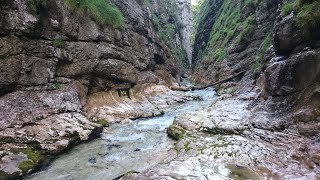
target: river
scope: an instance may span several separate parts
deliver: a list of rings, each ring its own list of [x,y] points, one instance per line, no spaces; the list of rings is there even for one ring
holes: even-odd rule
[[[139,119],[127,124],[114,124],[106,128],[105,132],[101,134],[101,137],[86,143],[77,146],[69,152],[60,156],[45,169],[27,178],[31,180],[58,180],[105,179],[113,179],[127,172],[134,171],[141,172],[159,163],[167,158],[169,149],[173,149],[174,141],[167,136],[166,128],[173,123],[175,116],[185,112],[201,110],[210,106],[216,97],[213,88],[195,91],[187,93],[201,97],[202,101],[189,101],[185,103],[173,106],[165,110],[165,115],[158,117]]]

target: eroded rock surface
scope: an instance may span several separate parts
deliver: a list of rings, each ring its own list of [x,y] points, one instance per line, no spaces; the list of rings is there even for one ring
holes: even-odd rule
[[[0,179],[16,178],[34,171],[49,162],[50,156],[58,154],[80,142],[88,140],[99,135],[103,127],[113,122],[126,122],[137,118],[162,115],[162,108],[174,104],[194,98],[170,91],[167,87],[175,83],[179,73],[179,68],[174,55],[171,51],[157,36],[151,21],[151,15],[147,6],[139,1],[112,1],[123,14],[125,23],[122,28],[114,28],[96,23],[92,17],[86,12],[81,12],[76,8],[72,8],[63,0],[33,1],[14,0],[12,1],[1,1],[0,14],[0,116],[1,120],[0,125]]]
[[[224,100],[224,95],[208,108],[201,111],[191,112],[177,116],[173,125],[170,126],[168,130],[169,135],[177,140],[173,153],[177,157],[171,157],[151,169],[144,172],[126,175],[121,179],[239,179],[318,179],[320,171],[318,161],[318,154],[317,150],[320,144],[316,139],[307,137],[299,134],[295,129],[288,129],[284,131],[266,130],[256,127],[252,117],[259,113],[261,116],[253,118],[265,122],[272,117],[270,114],[260,112],[250,106],[257,94],[251,91],[249,93],[238,96],[228,97]],[[279,121],[279,117],[273,121]]]

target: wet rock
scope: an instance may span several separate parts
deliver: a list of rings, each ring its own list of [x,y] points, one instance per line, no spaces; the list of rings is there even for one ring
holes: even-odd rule
[[[89,160],[90,165],[91,164],[96,164],[97,161],[95,157],[91,158]]]

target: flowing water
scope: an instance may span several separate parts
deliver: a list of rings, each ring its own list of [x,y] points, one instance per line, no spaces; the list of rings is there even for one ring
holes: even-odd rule
[[[103,133],[101,137],[87,143],[84,143],[76,147],[68,153],[60,156],[46,169],[27,178],[34,180],[52,179],[59,180],[70,180],[93,179],[97,180],[104,179],[113,179],[127,172],[134,171],[141,172],[163,161],[168,155],[168,150],[173,149],[174,141],[169,138],[166,133],[166,128],[171,125],[176,115],[187,112],[200,110],[211,105],[215,98],[215,94],[214,89],[208,88],[209,89],[195,91],[186,93],[202,97],[203,101],[191,101],[171,107],[165,111],[164,115],[160,117],[149,118],[137,120],[131,123],[125,124],[114,124],[107,128],[107,132]]]

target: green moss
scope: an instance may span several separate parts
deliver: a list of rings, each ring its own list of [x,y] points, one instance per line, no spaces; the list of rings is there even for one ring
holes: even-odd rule
[[[294,6],[294,3],[291,3],[287,2],[283,4],[282,9],[283,10],[281,10],[283,15],[285,16],[289,15],[292,11]]]
[[[32,160],[34,163],[38,163],[39,161],[43,159],[43,155],[38,151],[36,151],[31,148],[27,148],[20,151],[25,154],[26,154],[28,158]]]
[[[184,145],[185,152],[187,152],[191,150],[190,143],[190,141],[187,141]]]
[[[95,122],[98,124],[103,125],[101,126],[105,127],[109,126],[109,124],[107,120],[100,118]]]
[[[299,4],[299,10],[295,20],[297,25],[302,31],[304,35],[308,36],[312,32],[320,27],[320,2],[319,0],[315,0],[313,1],[300,1]]]
[[[65,41],[60,37],[59,37],[55,39],[54,38],[53,45],[54,47],[59,48],[64,48],[66,45]]]
[[[88,13],[91,17],[93,19],[98,23],[101,25],[106,25],[111,26],[115,28],[120,28],[124,26],[124,19],[123,15],[116,6],[112,5],[109,0],[65,0],[68,6],[74,9],[78,10],[82,13]]]
[[[35,166],[36,165],[33,161],[29,160],[27,160],[22,162],[21,162],[18,167],[18,168],[22,170],[23,174],[27,174],[29,170],[32,170]]]
[[[176,125],[170,125],[168,129],[167,130],[168,135],[172,138],[178,141],[187,133],[186,130]]]
[[[54,82],[54,86],[56,89],[60,89],[62,86],[62,84],[58,82]]]

